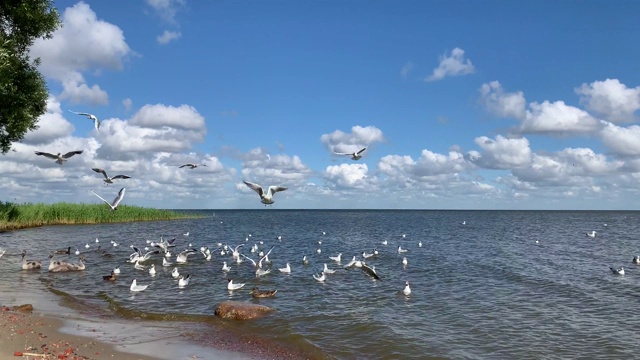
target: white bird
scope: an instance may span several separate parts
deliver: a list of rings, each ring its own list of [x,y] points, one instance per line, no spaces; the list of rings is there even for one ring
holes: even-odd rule
[[[409,296],[411,294],[411,290],[408,280],[407,282],[406,280],[404,289],[402,291],[405,296]]]
[[[190,233],[188,232],[183,234],[185,236],[189,236]]]
[[[592,238],[596,237],[596,231],[594,230],[589,233],[586,233],[587,236]]]
[[[317,254],[321,254],[321,249],[319,248],[316,250]]]
[[[368,147],[364,147],[364,148],[356,152],[350,153],[334,152],[335,155],[342,155],[351,156],[351,159],[354,160],[358,160],[362,158],[362,154],[367,148]]]
[[[365,260],[374,256],[374,254],[372,253],[367,253],[363,251],[362,256],[364,260],[365,258]]]
[[[109,205],[112,211],[116,211],[119,204],[122,200],[125,194],[125,188],[124,187],[119,190],[117,197],[113,200],[112,204],[94,192],[92,191],[93,194],[99,198],[108,205]]]
[[[351,259],[349,263],[345,265],[345,269],[349,268],[355,265],[357,261],[356,258],[356,256],[353,256],[352,261]]]
[[[462,225],[466,225],[466,220],[461,223]]]
[[[81,112],[77,112],[69,110],[68,111],[77,115],[79,115],[86,116],[86,117],[94,122],[94,126],[98,132],[101,124],[98,118],[94,115],[89,113]]]
[[[74,254],[77,255],[81,254],[80,253],[80,252],[77,248]]]
[[[222,272],[223,270],[223,272],[227,272],[231,270],[229,266],[228,266],[226,262],[223,262]]]
[[[325,273],[323,271],[320,275],[314,274],[313,273],[313,278],[318,281],[320,282],[324,282],[326,279]]]
[[[190,274],[186,274],[188,275],[180,275],[178,282],[178,286],[182,288],[188,285],[190,281]]]
[[[194,249],[187,249],[180,253],[176,256],[176,262],[179,263],[186,263],[188,259],[188,256],[193,254],[198,253],[198,251]]]
[[[621,267],[618,269],[617,269],[610,267],[611,272],[618,275],[624,275],[625,273],[624,269],[625,268]]]
[[[381,244],[386,246],[388,243],[387,239],[386,241],[385,239],[384,242],[383,240]]]
[[[0,257],[1,257],[6,253],[6,249],[4,249],[0,248]]]
[[[59,153],[56,155],[50,153],[37,151],[34,153],[39,156],[44,156],[48,158],[56,160],[55,162],[61,165],[69,158],[75,155],[83,154],[83,150],[80,150],[76,151],[72,151],[62,155]]]
[[[179,168],[189,167],[190,169],[194,169],[200,166],[206,167],[206,165],[204,164],[200,164],[189,163],[179,166]]]
[[[420,241],[419,240],[418,247],[422,247],[422,242]]]
[[[177,267],[174,267],[171,274],[173,278],[178,278],[180,275]]]
[[[287,274],[291,273],[291,271],[290,264],[287,262],[285,267],[283,268],[279,268],[279,271],[283,273],[287,273]]]
[[[136,279],[133,279],[130,287],[130,291],[137,292],[143,291],[150,285],[137,285]]]
[[[138,262],[140,261],[138,260],[136,260],[134,266],[135,269],[140,270],[144,270],[146,267]]]
[[[640,265],[640,256],[634,256],[632,262],[633,263],[637,265]]]
[[[270,273],[271,271],[271,269],[264,270],[261,268],[257,268],[255,273],[257,278],[258,277],[264,276]]]
[[[119,267],[115,267],[117,268],[114,268],[113,272],[115,275],[119,275],[121,272]]]
[[[406,257],[403,257],[402,263],[405,267],[408,263],[408,261]]]
[[[243,181],[247,186],[257,192],[261,199],[261,203],[268,205],[272,205],[274,202],[273,197],[276,192],[287,190],[287,187],[277,186],[269,186],[268,190],[265,192],[262,186],[248,181]]]
[[[149,274],[152,276],[155,276],[156,275],[156,271],[155,266],[154,264],[151,264],[151,266],[149,270]]]
[[[335,270],[332,270],[328,268],[326,263],[324,263],[324,267],[322,273],[325,274],[325,273],[327,274],[331,274],[335,273]]]
[[[87,249],[91,247],[90,246],[88,243],[85,245],[85,249],[86,247]]]
[[[41,261],[39,260],[26,260],[26,250],[23,250],[22,255],[22,261],[21,265],[22,269],[26,270],[35,269],[41,269]]]
[[[97,243],[99,243],[99,239],[97,237],[95,241]]]
[[[408,251],[409,250],[403,249],[402,249],[400,245],[398,248],[398,253],[404,253]]]
[[[340,253],[336,256],[329,256],[330,259],[339,263],[341,262],[341,257],[342,253]]]
[[[244,283],[236,284],[234,284],[232,279],[230,279],[228,280],[227,289],[233,291],[233,290],[237,290],[241,288],[246,285]]]
[[[304,255],[302,261],[303,265],[308,265],[309,263],[309,262],[306,255]]]
[[[113,183],[113,180],[120,179],[128,179],[132,177],[125,175],[116,175],[112,177],[109,177],[104,169],[98,168],[92,168],[93,171],[98,173],[102,173],[105,179],[102,180],[106,183],[109,184]]]
[[[163,259],[163,264],[161,264],[165,267],[168,267],[174,264],[171,262],[167,261],[165,257],[161,258]]]

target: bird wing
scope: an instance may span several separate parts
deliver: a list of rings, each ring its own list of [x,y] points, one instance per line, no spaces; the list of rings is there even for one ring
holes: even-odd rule
[[[271,252],[275,246],[272,246],[269,250],[265,255],[261,257],[258,263],[258,267],[261,268],[262,266],[262,262]]]
[[[254,266],[254,267],[257,266],[256,262],[252,259],[245,255],[241,253],[240,254],[240,255],[249,260]]]
[[[67,153],[61,156],[66,159],[71,157],[77,154],[79,154],[78,155],[83,153],[83,150],[80,150],[76,151],[72,151]]]
[[[111,178],[114,179],[128,179],[132,177],[125,175],[117,175]]]
[[[97,168],[93,168],[91,169],[95,172],[102,173],[106,179],[109,179],[107,174],[105,170],[103,169]]]
[[[269,189],[269,193],[272,195],[276,193],[277,192],[287,190],[287,188],[286,187],[278,186],[270,186]]]
[[[54,155],[49,153],[36,151],[35,154],[37,155],[41,155],[47,157],[47,158],[56,159],[58,158],[57,155]]]
[[[185,164],[179,167],[179,168],[188,167],[194,168],[195,166],[194,164],[188,163],[189,164]]]
[[[334,152],[334,154],[339,155],[353,155],[353,153],[346,153],[338,152]]]
[[[247,186],[255,191],[261,196],[263,195],[263,188],[259,185],[248,181],[244,181],[243,179],[243,181]]]
[[[100,199],[107,204],[111,206],[111,203],[106,200],[94,192],[92,190],[91,192]]]
[[[118,205],[121,201],[123,198],[125,194],[125,190],[126,188],[122,187],[117,196],[114,200],[112,205],[114,208],[118,206]]]
[[[101,123],[99,119],[96,118],[92,121],[94,121],[94,125],[96,129],[96,130],[100,131],[99,130]]]
[[[366,147],[362,149],[355,154],[359,154],[358,155],[360,154],[366,150],[368,148]]]
[[[82,112],[77,112],[70,110],[68,110],[68,111],[77,115],[89,116],[93,114]]]

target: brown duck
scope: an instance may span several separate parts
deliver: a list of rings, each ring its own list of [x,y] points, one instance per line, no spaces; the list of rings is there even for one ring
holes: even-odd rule
[[[103,279],[109,281],[115,281],[116,279],[116,275],[113,270],[110,275],[103,276]]]
[[[270,290],[260,291],[258,287],[254,287],[250,292],[254,298],[261,298],[274,297],[277,292],[277,290]]]

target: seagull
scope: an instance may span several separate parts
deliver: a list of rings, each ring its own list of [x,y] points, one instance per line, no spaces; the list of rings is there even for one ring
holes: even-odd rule
[[[117,197],[112,201],[114,202],[110,203],[108,201],[101,197],[99,195],[92,191],[93,194],[99,198],[108,205],[109,205],[112,211],[116,211],[119,204],[122,200],[125,194],[126,187],[125,189],[124,187],[119,190]]]
[[[72,151],[67,153],[63,155],[60,154],[62,153],[57,153],[57,155],[45,152],[36,151],[35,154],[39,156],[41,155],[51,159],[55,159],[56,161],[55,162],[61,165],[69,158],[75,155],[83,154],[83,150],[78,150],[76,151]]]
[[[237,290],[241,288],[246,285],[244,283],[238,284],[234,284],[232,279],[230,279],[228,280],[227,289],[233,291],[233,290]]]
[[[637,265],[640,265],[640,256],[634,256],[632,262],[633,263]]]
[[[226,262],[223,262],[222,272],[223,270],[223,272],[227,272],[231,270],[229,266],[228,266]]]
[[[173,278],[179,278],[180,276],[179,272],[177,267],[174,267],[171,274]]]
[[[420,241],[419,240],[418,247],[422,247],[422,242]]]
[[[325,273],[323,271],[320,275],[314,274],[313,273],[313,278],[318,281],[320,282],[324,282],[326,279]]]
[[[406,249],[402,249],[400,245],[398,248],[398,253],[403,253],[408,251]]]
[[[375,269],[375,265],[374,267],[370,267],[366,264],[365,264],[363,260],[361,269],[366,273],[375,279],[380,280],[380,278]]]
[[[381,244],[386,246],[388,243],[387,239],[386,241],[385,239],[384,242],[383,240]]]
[[[190,169],[194,169],[198,167],[198,166],[202,166],[206,167],[206,165],[204,164],[198,164],[189,163],[179,166],[179,168],[189,167]]]
[[[287,273],[287,274],[291,273],[291,271],[290,264],[287,262],[285,267],[283,268],[279,268],[279,271],[283,273]]]
[[[302,261],[303,265],[308,265],[309,263],[309,262],[306,255],[304,255]]]
[[[133,279],[130,287],[130,291],[137,292],[143,291],[150,285],[137,285],[136,279]]]
[[[403,288],[402,292],[405,296],[409,296],[411,294],[411,290],[408,280],[407,282],[406,280],[404,290]]]
[[[94,115],[89,113],[80,112],[76,112],[71,110],[69,110],[69,112],[79,115],[85,116],[89,119],[93,121],[94,123],[95,128],[99,131],[100,126],[100,122],[98,118]]]
[[[176,256],[176,262],[179,263],[186,263],[189,255],[193,254],[198,253],[198,251],[194,249],[187,249],[180,253]]]
[[[174,264],[171,262],[167,261],[165,257],[161,258],[163,259],[163,264],[161,264],[165,267],[168,267]]]
[[[255,273],[257,278],[258,277],[264,276],[270,273],[271,273],[271,269],[264,270],[261,268],[257,268]]]
[[[336,256],[329,256],[330,259],[339,263],[341,262],[341,257],[342,253],[340,253]]]
[[[6,253],[6,249],[4,249],[0,248],[0,257],[1,257]]]
[[[247,181],[243,181],[246,185],[258,193],[261,199],[261,203],[268,205],[272,205],[274,202],[272,198],[276,192],[287,190],[287,187],[277,186],[269,186],[268,191],[265,193],[263,189],[260,185]]]
[[[351,156],[351,159],[354,160],[358,160],[362,158],[362,153],[368,148],[366,147],[356,152],[352,153],[348,153],[334,152],[335,155],[342,155]]]
[[[325,274],[331,274],[335,273],[335,270],[332,270],[328,268],[326,263],[324,263],[324,267],[322,273]]]
[[[109,177],[104,169],[98,168],[93,168],[91,169],[95,172],[102,173],[105,178],[103,181],[108,184],[114,183],[113,182],[113,180],[118,179],[128,179],[132,177],[125,175],[118,175],[111,177]]]
[[[596,231],[594,230],[589,233],[586,233],[587,236],[593,238],[597,237],[596,236]]]
[[[119,275],[121,272],[119,267],[117,267],[112,271],[115,275]]]
[[[406,257],[403,257],[402,263],[405,267],[408,263],[408,261]]]
[[[149,274],[152,276],[155,276],[156,274],[155,264],[152,264],[149,270]]]
[[[625,268],[621,267],[617,269],[610,267],[611,272],[618,275],[624,275],[625,273],[624,269]]]
[[[190,274],[186,274],[188,275],[180,275],[178,282],[178,286],[181,288],[186,286],[189,284],[190,278]]]

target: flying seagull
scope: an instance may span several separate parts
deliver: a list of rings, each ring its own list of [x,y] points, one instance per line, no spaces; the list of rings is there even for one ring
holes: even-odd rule
[[[104,169],[98,168],[92,168],[92,170],[96,172],[101,173],[104,175],[105,179],[103,179],[104,182],[108,184],[114,183],[113,182],[113,180],[118,179],[129,179],[130,177],[131,176],[123,175],[118,175],[111,177],[109,177]]]
[[[269,186],[268,191],[264,192],[263,188],[260,185],[246,181],[243,181],[247,186],[257,192],[261,198],[261,202],[266,205],[270,205],[274,203],[272,199],[273,195],[277,192],[287,190],[287,187],[277,186]]]
[[[198,167],[198,166],[202,166],[206,167],[206,165],[204,164],[198,164],[189,163],[179,166],[179,168],[189,167],[190,169],[194,169]]]
[[[118,193],[118,196],[114,199],[112,203],[109,202],[94,192],[92,190],[92,193],[103,201],[108,205],[109,205],[111,209],[115,211],[123,198],[125,194],[125,189],[127,188],[122,187]]]
[[[79,115],[85,116],[89,119],[93,121],[94,123],[95,128],[99,131],[100,126],[100,122],[98,118],[94,115],[89,113],[81,112],[77,112],[70,110],[69,111],[69,112]]]
[[[72,151],[62,155],[59,153],[56,155],[50,153],[37,151],[34,153],[39,156],[41,155],[51,159],[55,159],[56,161],[55,162],[61,165],[69,158],[75,155],[83,154],[83,150],[78,150],[76,151]]]
[[[366,147],[357,152],[351,153],[346,153],[334,152],[335,155],[344,155],[351,156],[351,159],[354,160],[360,160],[358,159],[362,158],[362,153],[368,148]]]

